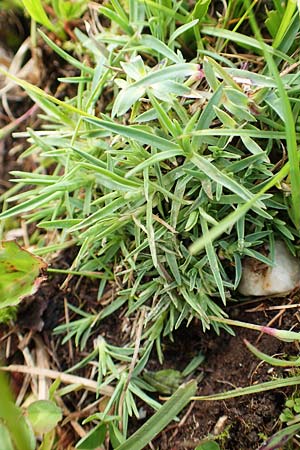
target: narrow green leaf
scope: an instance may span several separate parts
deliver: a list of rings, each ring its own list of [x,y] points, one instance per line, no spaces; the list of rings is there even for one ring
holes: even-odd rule
[[[269,364],[273,366],[286,367],[299,367],[300,365],[300,360],[299,358],[295,360],[284,360],[272,357],[264,353],[259,350],[249,342],[245,339],[244,341],[247,347],[256,357]]]
[[[75,67],[76,67],[84,72],[82,73],[88,73],[92,75],[94,74],[94,69],[90,67],[85,65],[72,56],[66,52],[60,47],[54,43],[51,39],[49,39],[47,35],[40,30],[39,31],[40,34],[44,40],[49,46],[51,48],[60,56],[65,60]],[[35,3],[36,0],[34,0]]]
[[[140,172],[146,168],[152,166],[157,163],[174,157],[179,156],[184,154],[183,150],[179,149],[172,149],[170,150],[164,151],[160,153],[157,153],[151,156],[147,159],[126,173],[125,177],[127,178],[139,172]]]
[[[140,143],[153,146],[161,150],[180,149],[180,147],[175,143],[169,140],[160,137],[156,135],[145,131],[135,126],[127,126],[119,124],[115,122],[106,121],[101,119],[93,118],[88,117],[83,119],[95,125],[100,126],[114,133],[130,139],[136,140]]]
[[[168,43],[169,47],[180,35],[184,33],[191,28],[198,24],[199,20],[199,18],[196,18],[196,19],[181,26],[177,28],[176,29],[171,35],[169,39]],[[207,0],[209,1],[211,0]]]
[[[115,450],[141,450],[162,430],[166,427],[187,404],[192,396],[194,395],[197,389],[197,383],[193,380],[184,385],[180,386],[178,389],[162,407],[143,425],[131,436],[122,444]]]
[[[272,130],[261,130],[254,128],[223,128],[203,129],[191,132],[182,136],[182,137],[191,136],[235,136],[240,137],[244,136],[263,139],[286,139],[287,137],[285,132]],[[299,132],[296,137],[299,138]]]
[[[287,447],[284,445],[294,436],[299,432],[300,428],[300,423],[295,423],[297,424],[294,424],[284,428],[276,433],[265,441],[264,444],[257,450],[279,450]]]
[[[243,45],[247,48],[251,47],[261,52],[262,48],[260,42],[256,39],[248,35],[246,35],[232,31],[215,27],[203,27],[201,30],[202,34],[206,34],[230,40],[238,43]],[[273,54],[288,62],[292,64],[294,60],[284,53],[266,44],[266,48],[269,54]]]
[[[246,201],[254,197],[254,195],[232,178],[227,175],[226,173],[222,172],[215,166],[206,158],[202,156],[194,154],[191,160],[197,167],[211,179],[238,195]],[[257,206],[264,208],[264,204],[258,200]]]
[[[221,276],[219,267],[218,263],[218,259],[214,248],[212,244],[212,240],[206,239],[206,247],[205,245],[207,255],[212,273],[219,291],[222,300],[225,305],[226,303],[226,298],[225,294],[223,281]],[[206,236],[208,232],[208,228],[206,220],[200,214],[200,220],[203,234],[204,238]]]
[[[154,70],[142,78],[131,85],[131,88],[133,89],[143,86],[141,87],[147,88],[154,84],[161,82],[197,74],[199,70],[199,65],[191,63],[183,63],[179,64],[175,64],[158,70]]]
[[[37,195],[33,198],[24,202],[24,203],[15,206],[5,211],[0,214],[0,220],[5,219],[9,217],[29,211],[38,207],[46,203],[49,204],[50,201],[56,198],[61,195],[60,192],[55,192],[51,194],[50,196],[48,192],[38,195]]]
[[[298,147],[295,122],[289,98],[276,64],[268,48],[264,42],[255,18],[251,10],[250,17],[250,21],[260,45],[270,71],[272,74],[276,82],[279,96],[282,104],[282,110],[284,119],[286,139],[288,154],[290,165],[291,191],[291,201],[290,216],[293,221],[296,228],[300,229],[300,210],[299,206],[300,202],[300,170],[298,156]],[[287,3],[293,12],[295,0]],[[286,22],[283,26],[289,26]],[[280,43],[282,36],[280,35],[280,40],[278,44]]]
[[[256,200],[261,198],[265,192],[278,183],[288,175],[289,171],[289,163],[286,163],[282,169],[275,175],[272,178],[254,197],[243,205],[239,205],[237,209],[228,215],[216,226],[210,229],[206,237],[201,237],[190,246],[190,250],[191,254],[197,253],[203,249],[205,245],[207,238],[211,239],[212,241],[221,235],[227,230],[233,226],[240,218],[244,216],[247,212],[254,204]]]
[[[181,285],[181,277],[177,262],[177,258],[175,254],[166,252],[166,259],[172,273],[178,285]]]
[[[40,228],[51,229],[67,229],[72,227],[80,223],[82,221],[79,219],[61,219],[57,220],[43,221],[38,224],[39,229]]]
[[[258,384],[242,388],[239,388],[225,392],[211,395],[207,396],[201,396],[193,397],[193,400],[207,401],[225,400],[246,395],[255,394],[284,387],[299,385],[300,383],[300,376],[294,376],[281,379],[275,379],[271,381]]]
[[[134,181],[129,180],[114,173],[108,170],[98,166],[96,167],[91,164],[82,162],[80,165],[85,168],[100,174],[101,176],[101,184],[102,184],[110,189],[115,190],[113,189],[124,191],[132,190],[134,191],[141,188],[142,184]]]
[[[280,24],[273,42],[273,47],[275,48],[279,47],[289,27],[292,20],[293,15],[297,7],[297,0],[288,0],[285,9],[284,14],[280,22]],[[299,11],[298,14],[299,16]]]
[[[122,17],[116,12],[104,6],[100,5],[99,7],[99,11],[104,15],[114,22],[118,24],[123,31],[127,34],[131,36],[134,32],[132,27],[129,25],[128,20],[126,20]]]

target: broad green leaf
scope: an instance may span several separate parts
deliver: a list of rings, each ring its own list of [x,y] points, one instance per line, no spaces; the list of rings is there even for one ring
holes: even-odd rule
[[[30,404],[27,410],[27,415],[30,422],[35,433],[39,434],[43,434],[48,432],[55,428],[57,424],[62,418],[62,414],[61,410],[54,402],[47,400],[39,400]]]
[[[144,379],[153,387],[159,392],[165,394],[171,394],[175,392],[175,391],[183,381],[183,377],[181,372],[177,370],[171,369],[166,369],[155,372],[151,371],[146,371],[143,375]]]
[[[53,25],[46,14],[42,4],[41,0],[22,0],[23,3],[25,8],[33,20],[43,25],[50,30],[55,32],[56,30],[55,26]]]
[[[275,9],[276,10],[267,11],[269,10],[266,11],[267,15],[267,19],[265,20],[265,24],[268,30],[272,37],[273,39],[280,27],[280,25],[282,18],[282,11]]]
[[[0,410],[0,418],[4,423],[10,434],[10,436],[14,444],[14,449],[19,450],[34,450],[36,447],[35,439],[32,431],[22,414],[21,409],[16,406],[13,400],[9,385],[6,378],[3,373],[0,372],[0,389],[1,393]],[[8,442],[8,446],[0,450],[10,450]],[[4,445],[2,439],[0,444]],[[6,439],[4,434],[3,439]]]
[[[2,241],[0,244],[0,295],[1,299],[0,304],[0,308],[16,305],[21,301],[23,297],[34,294],[42,280],[39,276],[39,272],[47,267],[47,264],[40,258],[34,255],[22,248],[14,241]]]
[[[101,423],[97,425],[95,426],[97,427],[92,428],[90,432],[79,441],[76,446],[77,449],[88,450],[94,450],[94,449],[99,447],[103,442],[105,438],[106,432],[106,425],[105,423]]]
[[[0,450],[14,450],[14,447],[8,430],[4,425],[0,423]]]
[[[197,73],[199,67],[197,64],[185,63],[176,64],[156,70],[153,69],[152,71],[122,90],[120,92],[115,100],[112,112],[112,118],[116,115],[119,116],[125,114],[132,105],[141,97],[142,97],[146,89],[151,87],[155,89],[156,85],[159,89],[159,84],[165,82],[172,80],[177,80]],[[172,90],[171,92],[166,92],[166,94],[172,94]]]
[[[196,447],[195,450],[221,450],[219,445],[214,441],[208,441]]]
[[[211,2],[211,0],[198,0],[196,3],[194,8],[191,14],[193,18],[198,19],[200,23],[201,23],[207,12],[209,5]]]
[[[138,44],[147,47],[151,48],[175,63],[179,63],[183,61],[182,57],[181,57],[173,51],[168,46],[158,39],[153,36],[149,35],[143,35],[138,39]],[[186,25],[188,29],[189,28],[194,25],[196,21],[193,22]],[[180,33],[179,34],[174,37],[173,35],[173,40],[177,38]],[[177,30],[178,31],[181,27]]]

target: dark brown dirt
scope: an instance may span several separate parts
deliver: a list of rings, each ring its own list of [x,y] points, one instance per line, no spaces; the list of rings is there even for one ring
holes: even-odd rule
[[[208,435],[219,435],[219,442],[222,449],[229,450],[256,449],[263,440],[262,436],[270,436],[283,409],[286,396],[292,390],[281,390],[237,398],[229,401],[217,401],[195,402],[185,422],[181,427],[164,431],[155,446],[156,450],[180,450],[193,449]],[[280,376],[288,376],[281,370],[276,370],[265,364],[260,364],[258,360],[250,354],[242,339],[246,339],[254,343],[258,335],[253,332],[243,329],[237,330],[235,338],[222,332],[220,338],[212,334],[203,337],[194,326],[190,331],[186,331],[186,344],[188,345],[190,333],[195,350],[200,348],[206,356],[205,362],[202,368],[204,373],[203,381],[199,385],[198,395],[208,395],[271,380]],[[257,347],[271,355],[278,354],[284,352],[295,353],[295,347],[284,344],[270,337],[264,336]],[[260,321],[261,317],[257,314],[246,315],[241,311],[241,319],[249,321]]]

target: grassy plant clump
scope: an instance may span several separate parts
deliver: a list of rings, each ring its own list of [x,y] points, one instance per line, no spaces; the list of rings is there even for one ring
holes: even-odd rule
[[[30,146],[22,157],[32,156],[38,164],[35,173],[13,172],[15,187],[3,197],[5,209],[0,218],[5,219],[19,213],[46,233],[47,247],[39,247],[35,252],[41,256],[62,249],[70,242],[79,248],[69,272],[99,278],[99,301],[105,291],[114,287],[110,303],[92,315],[71,306],[79,319],[58,328],[58,332],[67,332],[65,340],[75,337],[76,343],[83,347],[91,334],[96,335],[98,322],[120,308],[131,318],[142,324],[140,338],[141,345],[134,370],[129,364],[134,354],[134,341],[123,348],[114,347],[98,337],[94,350],[79,366],[98,359],[98,386],[114,382],[117,387],[105,410],[106,415],[114,404],[117,414],[123,401],[123,430],[126,435],[128,415],[138,413],[132,396],[138,396],[156,408],[160,406],[144,392],[152,387],[139,378],[154,345],[161,362],[163,358],[161,342],[182,324],[188,325],[195,317],[203,330],[229,328],[221,321],[226,315],[224,307],[228,301],[238,299],[235,293],[241,277],[243,256],[251,256],[266,264],[271,264],[275,237],[280,237],[295,254],[296,248],[293,242],[299,237],[300,214],[299,205],[300,188],[298,143],[299,79],[297,54],[299,25],[299,13],[294,2],[286,1],[290,15],[276,1],[260,26],[268,41],[264,42],[255,23],[254,3],[229,1],[226,9],[216,14],[212,1],[198,1],[191,7],[188,2],[114,1],[99,6],[100,19],[91,23],[86,32],[75,30],[81,57],[68,54],[45,34],[40,32],[46,44],[77,69],[77,76],[58,79],[60,83],[74,84],[77,93],[71,98],[59,99],[22,80],[16,80],[42,109],[43,125],[39,131],[30,129],[25,133],[15,133],[16,137],[27,136]],[[271,251],[270,259],[259,252],[259,247],[267,244]]]

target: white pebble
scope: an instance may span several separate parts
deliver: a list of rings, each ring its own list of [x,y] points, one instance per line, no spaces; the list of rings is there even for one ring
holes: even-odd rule
[[[284,295],[300,285],[300,260],[292,255],[287,248],[283,241],[275,241],[274,267],[266,266],[252,258],[245,258],[243,264],[243,269],[242,278],[238,288],[238,290],[242,295],[251,296]]]

